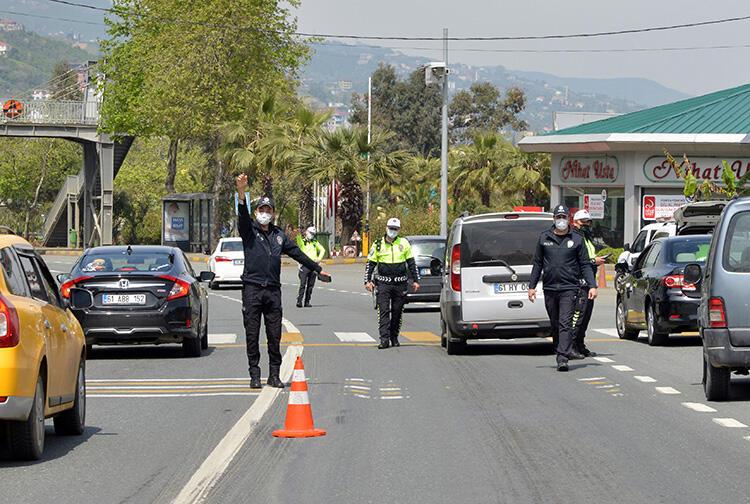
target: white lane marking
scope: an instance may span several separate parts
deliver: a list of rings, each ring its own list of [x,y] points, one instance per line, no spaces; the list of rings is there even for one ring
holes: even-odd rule
[[[362,332],[335,332],[336,337],[343,342],[355,342],[374,343],[375,341],[369,334]]]
[[[209,333],[208,338],[209,344],[228,344],[235,343],[237,339],[237,334],[233,333]]]
[[[603,385],[597,386],[594,388],[601,389],[607,389],[620,387],[620,384],[615,384],[611,385]]]
[[[170,393],[158,394],[103,394],[97,393],[91,394],[87,393],[87,398],[170,398],[199,397],[235,396],[259,396],[262,392],[224,392],[222,393],[194,393],[174,394]]]
[[[630,367],[626,365],[612,365],[612,368],[619,371],[626,372],[634,371],[633,368]]]
[[[602,329],[595,329],[592,331],[599,333],[615,338],[619,338],[619,336],[616,328],[606,328]]]
[[[705,412],[712,413],[717,411],[717,410],[707,405],[701,403],[683,402],[682,405],[687,408],[697,412]]]
[[[590,378],[581,378],[577,380],[579,381],[596,381],[608,379],[605,377],[592,377]]]
[[[733,418],[713,418],[712,420],[719,425],[730,428],[744,428],[749,427],[744,424]]]
[[[369,296],[372,294],[368,293],[362,293],[360,295],[365,296]]]
[[[280,394],[281,389],[270,387],[266,387],[245,413],[229,431],[204,461],[175,499],[173,504],[194,503],[203,502],[211,489],[216,483],[259,423],[263,416]],[[283,361],[281,372],[281,380],[287,382],[291,376],[296,357],[302,354],[303,346],[288,346]]]
[[[282,318],[282,323],[286,329],[286,332],[291,333],[301,333],[298,329],[292,322],[285,318]]]
[[[154,383],[163,382],[216,382],[239,381],[244,381],[246,382],[250,379],[247,377],[242,377],[238,378],[186,378],[142,379],[87,379],[85,383],[101,383],[134,382],[156,382]]]
[[[372,389],[371,388],[367,386],[349,385],[345,385],[345,388],[347,388],[355,390],[360,390],[369,391]]]
[[[742,438],[748,441],[750,441],[750,436],[745,436]]]
[[[681,392],[671,387],[655,387],[655,390],[660,393],[668,395],[676,395],[681,394]]]
[[[649,376],[634,376],[635,379],[641,382],[646,383],[653,383],[657,382],[657,380]]]
[[[604,363],[611,363],[615,362],[615,361],[609,358],[605,357],[593,357],[593,359],[599,362]]]
[[[399,387],[382,387],[381,386],[380,391],[400,391],[403,390]]]
[[[379,398],[383,400],[398,399],[402,399],[405,397],[404,396],[399,396],[383,396]]]
[[[231,383],[227,384],[205,385],[117,385],[115,386],[87,385],[87,391],[104,390],[183,390],[187,389],[194,390],[205,390],[209,391],[212,389],[247,389],[249,386],[249,380],[245,380],[248,383],[242,384]]]

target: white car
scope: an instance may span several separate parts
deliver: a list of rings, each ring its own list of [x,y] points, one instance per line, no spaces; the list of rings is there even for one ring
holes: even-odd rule
[[[632,244],[625,244],[624,251],[618,256],[617,263],[627,263],[631,268],[642,251],[653,241],[659,238],[676,236],[676,225],[674,221],[668,222],[658,222],[646,225],[642,228]]]
[[[241,284],[241,278],[244,268],[244,255],[243,246],[241,238],[221,238],[215,250],[209,260],[209,270],[215,274],[214,280],[210,283],[209,287],[214,289],[224,284]]]

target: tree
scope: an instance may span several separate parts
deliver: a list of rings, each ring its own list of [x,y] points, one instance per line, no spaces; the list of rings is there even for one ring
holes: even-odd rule
[[[527,127],[526,123],[518,118],[518,114],[523,111],[525,104],[525,96],[523,90],[514,87],[507,90],[505,96],[502,96],[499,89],[489,82],[473,83],[469,90],[461,90],[453,97],[449,109],[449,118],[452,125],[452,134],[455,142],[465,142],[472,138],[474,131],[498,131],[508,125],[517,131]]]
[[[510,186],[508,178],[511,170],[515,165],[516,159],[516,149],[499,134],[492,132],[475,132],[472,137],[472,142],[468,145],[460,147],[452,152],[453,162],[456,167],[454,194],[461,195],[474,193],[478,195],[483,206],[490,207],[492,195],[504,187],[516,191],[516,186]]]
[[[78,74],[71,67],[68,61],[61,61],[56,64],[53,69],[53,74],[51,80],[51,98],[55,100],[70,101],[79,101],[83,99],[83,93],[78,78]]]

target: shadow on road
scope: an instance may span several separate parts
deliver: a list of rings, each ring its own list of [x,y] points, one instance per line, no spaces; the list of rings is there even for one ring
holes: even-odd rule
[[[63,457],[78,447],[86,443],[92,436],[97,435],[102,431],[99,427],[87,426],[81,436],[59,436],[55,434],[53,428],[47,424],[46,429],[44,453],[42,459],[38,461],[27,461],[21,462],[11,461],[9,452],[5,449],[0,449],[0,467],[20,467],[33,466]],[[109,435],[117,435],[115,434],[106,434]]]
[[[160,345],[156,346],[142,345],[144,346],[94,346],[92,350],[87,354],[87,360],[108,360],[131,359],[194,359],[192,358],[183,356],[181,345]],[[210,356],[216,349],[210,345],[208,349],[202,351],[202,357]]]
[[[468,342],[464,355],[472,356],[495,355],[507,355],[546,356],[554,354],[554,350],[551,342],[541,341],[528,342],[506,341],[491,342],[483,341],[477,342]]]
[[[667,347],[689,347],[702,346],[702,339],[698,336],[691,336],[671,335],[667,340],[665,344],[660,346]],[[635,341],[641,344],[648,345],[648,339],[645,337],[640,337]]]

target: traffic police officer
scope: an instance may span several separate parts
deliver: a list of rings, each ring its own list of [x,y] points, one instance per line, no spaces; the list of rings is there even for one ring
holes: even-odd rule
[[[325,248],[320,244],[316,238],[316,227],[310,226],[304,232],[297,235],[297,244],[300,249],[304,253],[318,265],[325,255]],[[311,307],[310,301],[316,279],[316,272],[307,268],[303,265],[300,265],[299,274],[300,283],[296,305],[298,308],[303,306],[303,295],[304,297],[304,307]]]
[[[387,230],[385,235],[374,242],[369,253],[365,276],[365,285],[368,291],[372,292],[377,283],[377,302],[379,317],[379,332],[380,340],[379,349],[385,349],[391,346],[400,346],[398,339],[401,326],[402,313],[405,302],[407,282],[410,275],[413,280],[414,292],[418,291],[420,278],[413,255],[411,246],[407,239],[399,236],[401,226],[400,219],[392,218],[387,221]]]
[[[568,371],[568,359],[580,359],[584,357],[574,348],[574,334],[572,320],[577,293],[580,287],[580,279],[584,278],[588,286],[595,285],[588,253],[581,237],[570,230],[568,219],[569,209],[563,205],[557,205],[553,211],[554,225],[549,229],[541,233],[537,243],[529,286],[528,297],[531,302],[536,301],[536,287],[541,277],[543,284],[545,307],[550,319],[552,335],[556,350],[558,371]],[[594,299],[598,293],[595,287],[588,289],[588,299]]]
[[[575,339],[575,349],[585,357],[595,356],[596,354],[588,349],[585,345],[585,334],[589,324],[593,310],[594,304],[594,299],[588,299],[588,289],[594,285],[585,285],[581,279],[582,285],[579,291],[573,319],[574,330],[576,334]],[[606,259],[605,257],[596,256],[595,246],[592,240],[591,230],[592,220],[590,214],[585,208],[576,212],[573,218],[574,232],[580,234],[582,238],[590,258],[590,266],[595,279],[598,267],[604,264]]]
[[[261,388],[259,360],[260,362],[259,337],[261,314],[264,318],[267,338],[270,370],[267,384],[272,387],[284,388],[279,375],[282,359],[280,348],[282,317],[281,285],[280,280],[281,254],[284,253],[309,269],[323,276],[328,277],[327,273],[321,271],[321,267],[308,257],[281,230],[273,224],[274,208],[272,200],[266,196],[259,199],[254,220],[245,202],[245,194],[248,184],[247,175],[241,174],[236,179],[236,186],[239,197],[238,210],[238,229],[243,242],[244,260],[242,302],[251,388]]]

